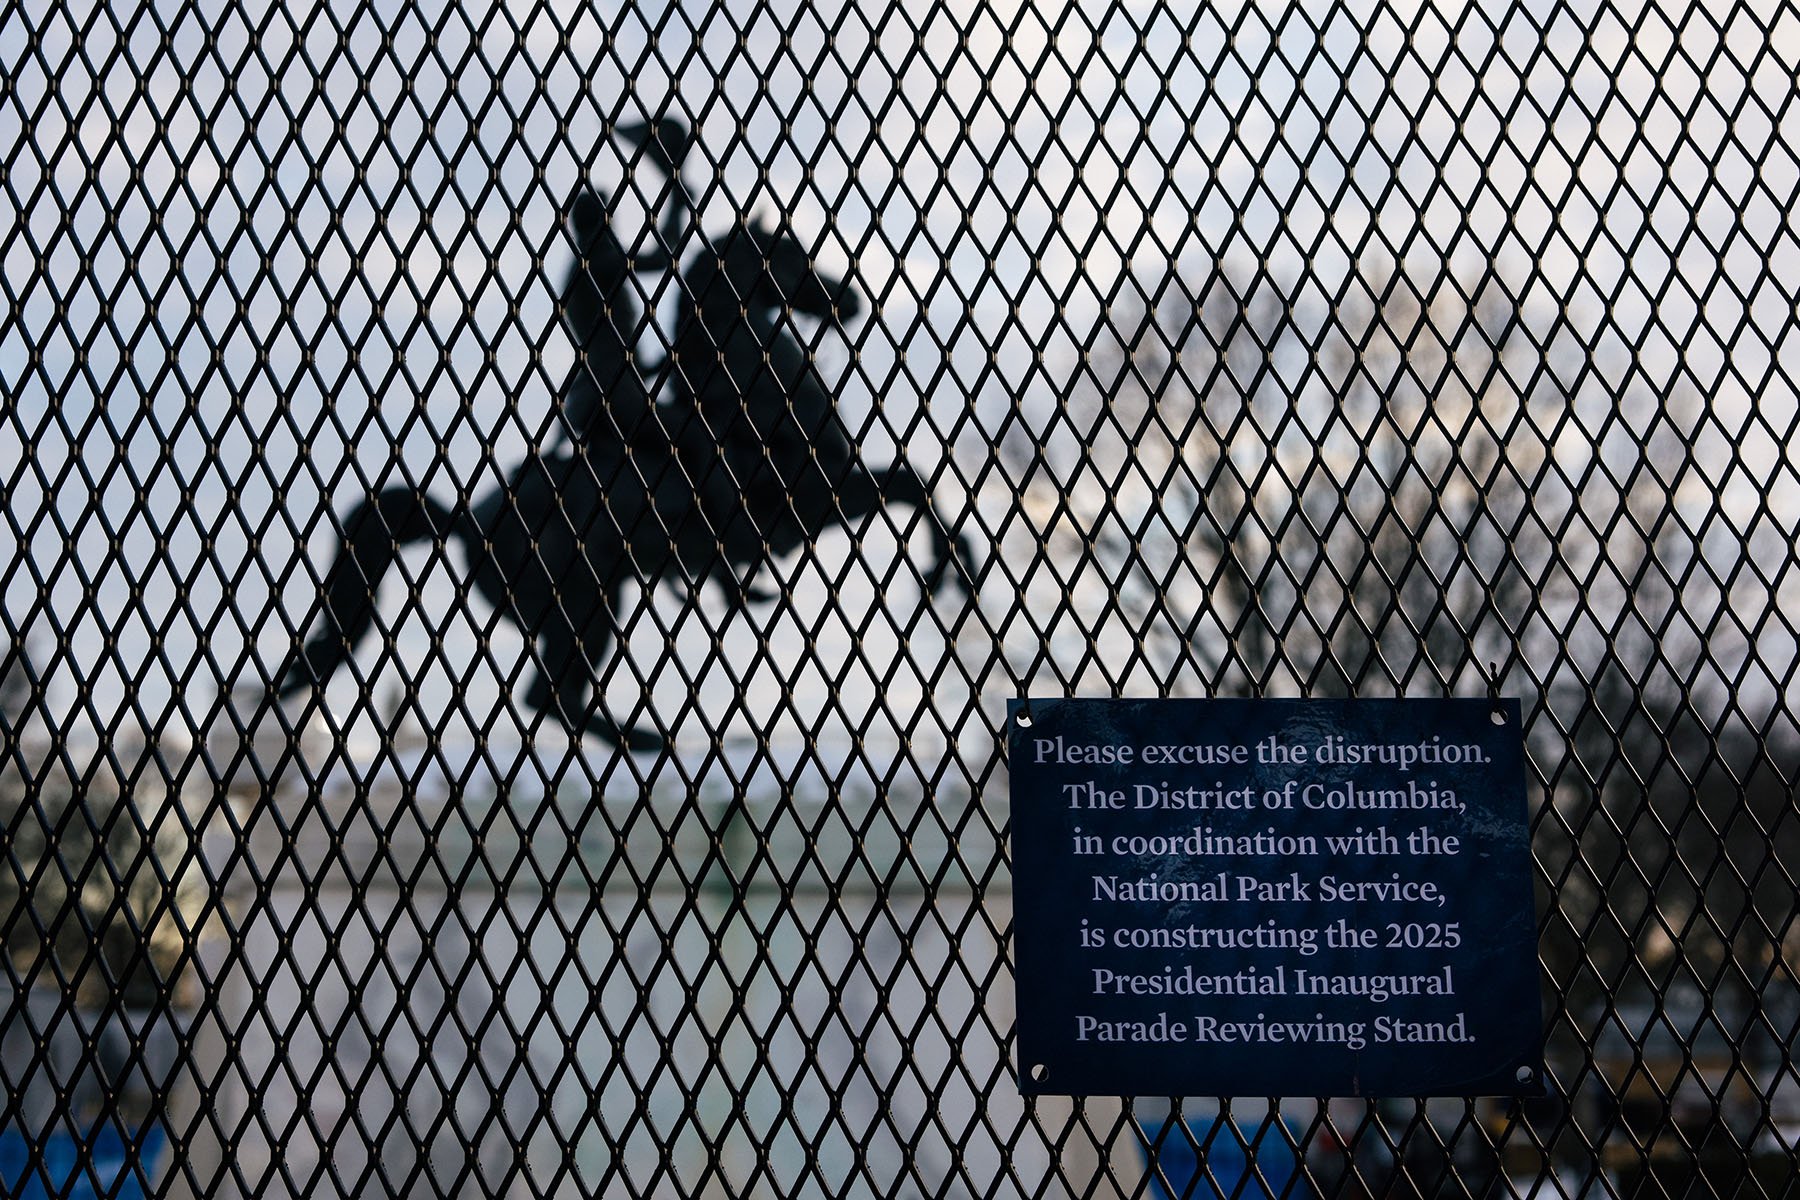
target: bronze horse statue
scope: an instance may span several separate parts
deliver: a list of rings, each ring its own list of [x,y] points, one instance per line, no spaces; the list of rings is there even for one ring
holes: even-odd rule
[[[630,257],[607,224],[603,200],[584,188],[567,214],[578,256],[560,300],[563,319],[582,352],[562,395],[572,443],[525,459],[502,486],[470,505],[449,506],[412,487],[390,487],[358,503],[343,521],[340,546],[323,585],[320,629],[284,663],[276,686],[282,698],[325,682],[373,625],[376,588],[403,543],[426,540],[462,542],[475,588],[535,643],[538,659],[524,702],[578,733],[587,732],[632,750],[657,750],[664,740],[655,730],[617,725],[598,703],[594,683],[617,638],[616,613],[624,583],[684,579],[693,590],[709,578],[724,588],[732,605],[767,597],[744,583],[766,559],[796,550],[836,523],[854,528],[882,505],[909,505],[922,515],[936,555],[922,577],[934,595],[953,577],[973,590],[970,544],[936,517],[925,483],[903,461],[876,472],[861,464],[831,394],[788,322],[795,313],[842,322],[860,311],[860,298],[851,285],[819,274],[805,246],[789,231],[742,221],[704,247],[684,273],[675,343],[666,363],[677,396],[657,404],[633,352],[640,326],[631,275],[673,261]],[[679,196],[678,153],[686,131],[666,121],[633,133],[651,140],[651,159],[667,170]],[[661,223],[665,245],[674,245],[686,203],[677,201]]]

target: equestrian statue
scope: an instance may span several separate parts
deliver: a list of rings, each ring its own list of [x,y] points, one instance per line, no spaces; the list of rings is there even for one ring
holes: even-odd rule
[[[537,661],[523,701],[568,728],[634,751],[658,750],[664,738],[654,729],[618,725],[608,716],[594,685],[618,637],[616,612],[624,585],[679,581],[693,592],[710,579],[734,608],[773,596],[748,585],[759,567],[808,543],[836,523],[853,529],[883,505],[910,505],[924,520],[935,553],[922,578],[933,595],[953,578],[971,592],[974,576],[969,542],[943,525],[923,480],[903,461],[875,471],[862,464],[830,391],[790,324],[793,313],[843,323],[859,313],[862,300],[851,284],[819,274],[804,244],[790,230],[741,219],[703,245],[679,276],[680,295],[673,347],[663,362],[645,364],[635,351],[647,321],[635,300],[637,272],[675,271],[692,215],[679,170],[690,138],[682,123],[666,119],[622,131],[667,178],[671,197],[658,224],[660,247],[634,257],[609,227],[606,202],[589,187],[579,190],[566,215],[576,254],[559,301],[560,315],[579,352],[561,396],[565,437],[521,463],[501,487],[467,505],[447,505],[419,490],[398,485],[364,497],[342,521],[340,545],[324,579],[314,634],[285,661],[275,686],[282,699],[324,684],[373,626],[377,588],[402,545],[418,541],[459,541],[475,588],[534,642]],[[649,380],[666,375],[674,396],[660,403]]]

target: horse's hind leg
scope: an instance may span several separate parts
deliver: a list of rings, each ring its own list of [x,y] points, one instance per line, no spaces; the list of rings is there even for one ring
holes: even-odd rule
[[[343,540],[323,582],[321,628],[300,651],[289,657],[277,678],[278,694],[285,698],[310,685],[323,685],[373,625],[376,608],[376,588],[405,543],[452,534],[458,525],[454,512],[424,494],[405,487],[394,487],[360,503],[345,520]]]
[[[594,701],[593,684],[599,665],[613,641],[605,620],[591,621],[588,641],[578,638],[571,624],[559,614],[548,619],[537,634],[541,656],[539,669],[527,690],[525,700],[532,709],[561,721],[572,733],[590,732],[611,744],[636,752],[660,751],[665,741],[651,730],[618,727]]]
[[[881,506],[906,505],[915,509],[925,521],[933,543],[935,560],[925,573],[924,582],[928,591],[935,595],[951,580],[949,569],[954,563],[957,581],[967,593],[973,594],[975,587],[972,549],[965,535],[949,531],[937,514],[927,487],[910,466],[903,461],[873,474],[858,464],[839,487],[839,501],[846,524],[854,524]]]

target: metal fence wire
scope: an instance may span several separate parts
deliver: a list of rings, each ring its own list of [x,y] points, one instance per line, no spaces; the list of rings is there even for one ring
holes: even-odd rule
[[[0,1176],[6,1196],[1619,1196],[1787,1196],[1800,1183],[1795,773],[1800,460],[1796,460],[1800,13],[1792,3],[1178,4],[1147,0],[876,4],[813,0],[73,4],[0,0],[0,530],[0,839],[7,996],[0,1022]],[[1491,683],[1524,701],[1550,1096],[1544,1100],[1022,1099],[1016,1075],[1003,715],[1012,695],[1484,696]]]

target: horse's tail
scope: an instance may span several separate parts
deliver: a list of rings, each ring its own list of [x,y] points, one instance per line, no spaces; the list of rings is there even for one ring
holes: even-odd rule
[[[432,538],[441,539],[459,531],[459,513],[413,489],[395,486],[359,503],[343,523],[342,541],[322,587],[323,627],[285,663],[278,681],[278,693],[285,698],[308,686],[323,686],[373,624],[378,584],[405,544]]]

